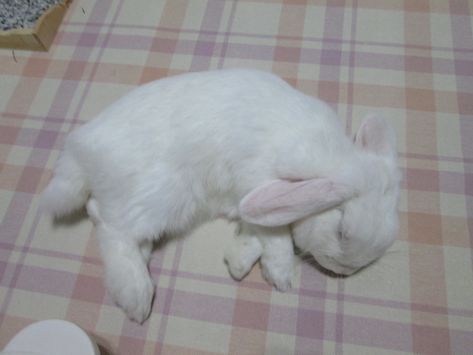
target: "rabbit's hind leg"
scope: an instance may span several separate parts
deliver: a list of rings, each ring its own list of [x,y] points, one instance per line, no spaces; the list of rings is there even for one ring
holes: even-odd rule
[[[141,248],[139,243],[135,240],[130,238],[125,238],[121,233],[103,224],[98,226],[97,231],[97,237],[99,241],[100,249],[105,269],[105,277],[107,289],[115,302],[122,308],[130,319],[140,323],[147,319],[150,313],[151,309],[154,291],[154,286],[150,277],[147,265],[147,261],[148,253]]]
[[[105,270],[105,279],[107,288],[114,301],[123,309],[129,318],[139,323],[144,322],[149,316],[151,309],[154,291],[154,286],[151,280],[147,266],[150,257],[152,246],[152,241],[145,239],[141,240],[131,237],[124,232],[114,228],[102,220],[97,201],[91,197],[87,204],[87,210],[97,229],[96,233]]]

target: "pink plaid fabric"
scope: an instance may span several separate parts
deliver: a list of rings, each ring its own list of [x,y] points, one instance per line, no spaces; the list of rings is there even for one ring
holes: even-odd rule
[[[35,320],[54,318],[71,320],[89,332],[107,353],[114,354],[434,354],[472,354],[473,344],[473,67],[472,3],[467,0],[438,1],[354,0],[314,1],[212,0],[174,1],[74,0],[49,53],[15,52],[16,62],[8,49],[0,52],[0,349],[19,330]],[[155,252],[150,268],[158,290],[151,318],[142,327],[127,320],[106,294],[102,282],[102,268],[91,222],[79,216],[65,224],[53,225],[50,217],[38,212],[38,195],[50,176],[67,132],[87,121],[107,105],[138,84],[177,73],[226,67],[251,67],[274,72],[304,92],[330,102],[346,123],[348,133],[353,134],[367,112],[382,112],[399,133],[399,163],[405,173],[400,207],[402,227],[399,240],[382,260],[365,271],[346,279],[328,278],[303,261],[297,265],[293,288],[287,293],[276,293],[261,279],[258,266],[239,284],[229,277],[221,257],[235,227],[221,220],[204,226],[187,239],[166,242]]]

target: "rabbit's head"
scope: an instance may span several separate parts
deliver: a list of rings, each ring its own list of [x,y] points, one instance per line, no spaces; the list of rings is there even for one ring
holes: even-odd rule
[[[399,225],[397,207],[398,203],[400,174],[397,165],[395,134],[393,130],[383,119],[376,117],[368,117],[362,124],[355,138],[355,145],[347,167],[341,167],[340,173],[335,172],[333,176],[299,181],[276,180],[262,186],[249,193],[240,203],[240,211],[242,218],[248,222],[265,226],[278,226],[292,223],[294,242],[302,251],[310,253],[321,266],[338,274],[349,275],[379,258],[392,244],[397,237]]]

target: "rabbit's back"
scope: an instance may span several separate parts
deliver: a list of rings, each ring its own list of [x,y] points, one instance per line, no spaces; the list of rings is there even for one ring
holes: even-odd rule
[[[270,74],[251,70],[226,70],[211,72],[186,74],[156,81],[137,88],[104,110],[98,117],[71,134],[65,149],[71,151],[84,169],[94,195],[105,203],[108,211],[113,214],[110,218],[126,220],[123,215],[143,216],[145,209],[155,210],[156,200],[175,200],[176,212],[183,209],[198,210],[204,202],[211,207],[209,196],[227,207],[213,206],[231,214],[235,203],[247,192],[263,181],[273,179],[294,169],[291,164],[305,165],[310,170],[313,162],[297,161],[322,156],[346,146],[346,140],[337,118],[328,106],[295,90],[282,80]],[[127,206],[127,211],[120,212],[111,206]],[[116,192],[112,187],[120,187]]]

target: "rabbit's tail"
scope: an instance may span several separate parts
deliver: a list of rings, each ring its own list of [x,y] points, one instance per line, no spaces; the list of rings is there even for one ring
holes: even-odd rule
[[[87,200],[90,192],[83,172],[76,160],[69,153],[65,152],[61,155],[55,168],[54,175],[52,179],[43,192],[41,198],[41,206],[43,210],[57,217],[66,215],[83,206]]]

